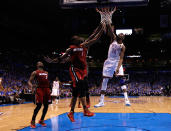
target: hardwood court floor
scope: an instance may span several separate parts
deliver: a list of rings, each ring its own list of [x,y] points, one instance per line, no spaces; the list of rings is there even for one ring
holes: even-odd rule
[[[171,113],[171,97],[160,97],[162,96],[154,97],[147,97],[143,96],[145,97],[136,97],[130,98],[131,104],[133,104],[129,107],[126,107],[124,104],[123,98],[113,98],[105,97],[105,106],[103,107],[97,108],[92,107],[99,102],[99,97],[91,97],[91,106],[90,110],[93,112],[98,113]],[[32,103],[28,103],[28,104],[15,105],[9,106],[0,106],[0,112],[4,112],[3,113],[0,117],[0,131],[7,131],[20,129],[29,126],[33,111],[35,107],[36,106]],[[61,99],[58,104],[51,104],[48,111],[47,115],[45,119],[48,119],[67,112],[70,110],[69,106],[70,102],[70,98],[66,99]],[[38,122],[42,112],[42,108],[37,117],[36,123],[37,122]],[[77,104],[75,112],[82,112],[82,108],[77,108]]]

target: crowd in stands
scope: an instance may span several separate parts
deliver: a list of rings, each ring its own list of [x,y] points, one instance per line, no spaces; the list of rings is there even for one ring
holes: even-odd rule
[[[159,96],[170,95],[171,93],[170,85],[171,83],[171,71],[153,71],[155,72],[149,71],[129,71],[129,80],[127,86],[128,84],[128,94],[131,96]],[[7,103],[23,103],[25,98],[24,99],[25,94],[33,94],[34,90],[30,89],[27,84],[30,75],[33,70],[33,68],[30,69],[26,67],[21,67],[21,66],[17,68],[16,66],[10,67],[1,64],[0,67],[0,71],[1,75],[0,77],[2,80],[0,87],[0,104]],[[101,70],[98,70],[94,68],[90,70],[89,71],[89,75],[88,80],[89,78],[90,95],[95,96],[96,96],[100,95],[101,87],[101,83],[102,79]],[[67,69],[55,69],[51,70],[47,68],[49,70],[49,74],[53,74],[49,77],[51,84],[56,76],[58,76],[61,82],[69,82],[70,80],[69,73]],[[110,96],[117,95],[122,95],[122,91],[120,87],[117,79],[111,79],[109,82],[106,95]],[[69,97],[71,97],[71,86],[66,86],[64,85],[60,87],[60,98]],[[165,90],[167,87],[167,91]]]
[[[136,58],[129,58],[130,57],[132,56],[126,56],[128,57],[126,60],[125,58],[124,64],[128,67],[150,67],[148,66],[155,67],[169,67],[171,64],[171,60],[164,60],[156,58],[152,58],[154,59],[150,58],[146,59],[138,58],[134,57]],[[99,59],[95,60],[96,59],[89,59],[88,65],[90,66],[88,67],[102,67],[103,65],[104,60],[100,61]]]
[[[151,86],[150,83],[146,82],[131,82],[127,84],[128,90],[128,95],[133,96],[160,96],[164,95],[163,89],[166,87],[156,84],[158,85],[155,85]],[[122,91],[120,87],[118,82],[114,82],[110,81],[107,88],[107,94],[105,94],[110,96],[117,95],[121,95],[122,93]],[[98,86],[94,85],[90,90],[90,94],[95,95],[93,96],[100,95],[100,92],[101,86]]]
[[[129,80],[127,84],[128,90],[128,94],[131,96],[158,96],[171,95],[171,85],[170,87],[171,81],[171,72],[165,71],[167,72],[161,71],[153,71],[155,72],[147,71],[130,71],[129,74]],[[107,95],[121,95],[122,93],[122,91],[119,85],[119,83],[117,79],[111,79],[109,82],[107,90]],[[91,77],[89,77],[90,79],[90,87],[93,87],[90,89],[90,93],[93,95],[100,95],[100,93],[101,85],[95,84],[98,83],[100,84],[102,79],[101,78],[93,79],[99,75],[94,74],[92,80],[94,83],[93,85],[91,82]]]

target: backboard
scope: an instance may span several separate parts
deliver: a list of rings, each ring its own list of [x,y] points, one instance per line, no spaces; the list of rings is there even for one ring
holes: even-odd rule
[[[87,8],[102,7],[108,6],[111,7],[118,6],[116,7],[121,7],[136,6],[146,6],[148,4],[149,0],[60,0],[60,4],[62,8]]]

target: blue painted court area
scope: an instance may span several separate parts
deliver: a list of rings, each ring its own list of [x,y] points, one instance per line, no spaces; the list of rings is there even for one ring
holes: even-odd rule
[[[72,123],[71,123],[67,117],[67,113],[54,117],[45,121],[47,123],[47,127],[41,127],[38,123],[36,129],[32,129],[29,127],[27,127],[19,131],[171,131],[171,114],[165,113],[98,113],[93,117],[85,117],[84,118],[83,113],[75,113],[75,118],[76,122]]]

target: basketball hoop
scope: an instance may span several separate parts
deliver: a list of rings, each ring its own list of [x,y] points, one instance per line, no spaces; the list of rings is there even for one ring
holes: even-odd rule
[[[114,8],[104,7],[106,8],[96,8],[96,11],[99,12],[100,16],[101,14],[101,23],[107,23],[112,24],[112,16],[115,11],[116,11],[116,7]]]

